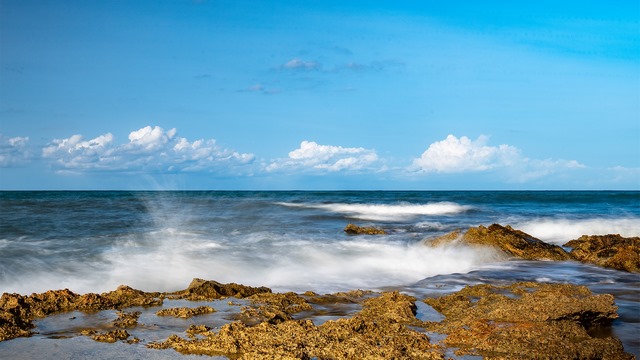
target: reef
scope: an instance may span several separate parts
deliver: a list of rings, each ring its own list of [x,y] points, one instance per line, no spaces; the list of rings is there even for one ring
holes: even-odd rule
[[[193,301],[206,300],[223,299],[229,297],[243,298],[260,293],[271,293],[271,289],[264,287],[251,287],[233,283],[225,284],[210,280],[206,280],[194,278],[187,289],[167,294],[167,298],[178,299],[184,299]]]
[[[544,284],[532,282],[522,282],[507,286],[478,285],[466,287],[457,293],[437,298],[426,299],[425,302],[444,315],[445,319],[438,323],[432,323],[427,327],[432,331],[447,334],[443,342],[448,347],[458,348],[457,355],[468,354],[494,358],[536,359],[540,358],[567,359],[633,359],[632,355],[624,352],[622,344],[618,339],[611,337],[600,337],[591,335],[602,333],[601,329],[610,326],[611,321],[618,317],[613,297],[607,294],[593,295],[586,287],[567,284]]]
[[[344,232],[351,235],[383,235],[388,234],[382,229],[381,229],[373,227],[363,227],[355,225],[350,223],[344,228]]]
[[[595,264],[599,266],[611,268],[618,270],[637,273],[640,272],[640,237],[623,237],[618,234],[612,234],[608,235],[598,235],[590,236],[584,235],[577,239],[569,241],[562,246],[572,248],[570,255],[577,260],[582,262]]]
[[[493,224],[488,227],[482,226],[469,228],[465,233],[458,230],[432,240],[425,242],[426,245],[436,247],[451,244],[463,244],[471,246],[488,246],[498,249],[506,255],[529,260],[569,260],[572,258],[562,247],[544,242],[524,232],[514,229],[510,226],[504,226],[497,224]]]
[[[160,349],[172,348],[184,354],[224,355],[236,359],[356,359],[445,359],[438,345],[432,344],[424,333],[410,328],[421,323],[415,316],[416,311],[415,298],[395,292],[388,292],[363,301],[363,309],[351,317],[328,321],[316,327],[311,320],[286,320],[275,323],[268,321],[261,322],[253,327],[238,321],[222,326],[219,332],[202,332],[203,339],[186,339],[175,334],[162,342],[149,344],[148,347]],[[276,301],[266,301],[286,314],[291,308],[291,301],[276,299]]]

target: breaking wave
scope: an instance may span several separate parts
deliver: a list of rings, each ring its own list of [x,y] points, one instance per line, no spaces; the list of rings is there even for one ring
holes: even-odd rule
[[[325,210],[334,213],[343,214],[349,217],[359,219],[377,221],[396,221],[409,220],[418,216],[429,215],[433,216],[444,215],[453,215],[465,212],[471,210],[473,207],[452,202],[438,202],[423,204],[399,203],[401,204],[356,204],[342,203],[322,204],[280,202],[276,203],[283,206],[292,207]]]
[[[584,235],[596,235],[619,234],[624,237],[640,236],[640,218],[621,218],[617,219],[595,218],[590,219],[535,219],[513,224],[513,227],[523,231],[544,241],[560,245]]]

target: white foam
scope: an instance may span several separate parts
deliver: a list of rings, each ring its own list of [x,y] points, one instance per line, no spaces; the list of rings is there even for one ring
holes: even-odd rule
[[[511,224],[515,228],[521,230],[544,241],[560,245],[584,235],[596,235],[619,234],[626,237],[640,236],[640,218],[623,218],[615,219],[593,218],[591,219],[537,219]]]
[[[471,206],[462,205],[452,202],[439,202],[423,204],[400,203],[398,204],[360,204],[338,203],[327,204],[297,203],[279,202],[278,204],[285,206],[326,210],[330,212],[343,214],[358,219],[378,221],[392,221],[407,220],[422,215],[451,215],[461,213],[470,210]]]
[[[147,234],[153,239],[138,239],[139,246],[134,245],[135,241],[127,236],[109,251],[103,254],[102,263],[90,268],[81,267],[62,273],[60,269],[49,268],[22,278],[20,283],[9,284],[13,291],[41,292],[53,288],[68,288],[78,293],[111,291],[123,284],[147,291],[173,291],[185,288],[194,277],[255,286],[267,286],[277,291],[304,291],[329,292],[352,289],[378,289],[382,287],[410,284],[432,275],[469,272],[495,260],[494,252],[463,247],[448,247],[432,248],[420,243],[391,242],[383,237],[373,239],[369,237],[336,239],[303,238],[265,232],[214,240],[201,237],[181,235],[177,232],[160,231]]]

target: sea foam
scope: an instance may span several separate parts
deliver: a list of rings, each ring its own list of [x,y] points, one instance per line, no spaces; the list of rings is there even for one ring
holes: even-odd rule
[[[624,237],[640,236],[640,218],[620,218],[616,219],[594,218],[590,219],[534,219],[512,224],[513,227],[523,231],[544,241],[560,245],[584,235],[596,235],[619,234]]]
[[[453,202],[438,202],[423,204],[400,203],[398,204],[361,204],[339,203],[326,204],[300,203],[280,202],[276,203],[282,206],[325,210],[329,212],[343,214],[349,217],[357,219],[377,221],[398,221],[409,220],[418,216],[425,215],[437,216],[438,215],[455,215],[472,209],[472,206],[463,205]]]

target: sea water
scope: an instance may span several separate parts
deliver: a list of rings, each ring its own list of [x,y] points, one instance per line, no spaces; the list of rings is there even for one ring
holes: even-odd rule
[[[459,290],[466,284],[485,283],[506,284],[521,280],[572,283],[589,286],[596,293],[614,293],[622,319],[614,324],[628,351],[639,354],[640,321],[640,276],[575,262],[509,261],[493,250],[455,247],[430,248],[423,243],[454,230],[495,223],[512,226],[550,243],[561,245],[582,235],[613,234],[640,236],[640,191],[584,191],[487,191],[362,191],[302,192],[167,191],[147,192],[126,191],[0,192],[0,292],[28,294],[66,288],[78,293],[111,291],[123,284],[146,291],[173,291],[186,288],[193,277],[258,286],[267,286],[276,291],[312,291],[323,293],[354,289],[397,289],[422,297]],[[380,236],[349,236],[342,231],[348,223],[382,228],[389,234]]]

